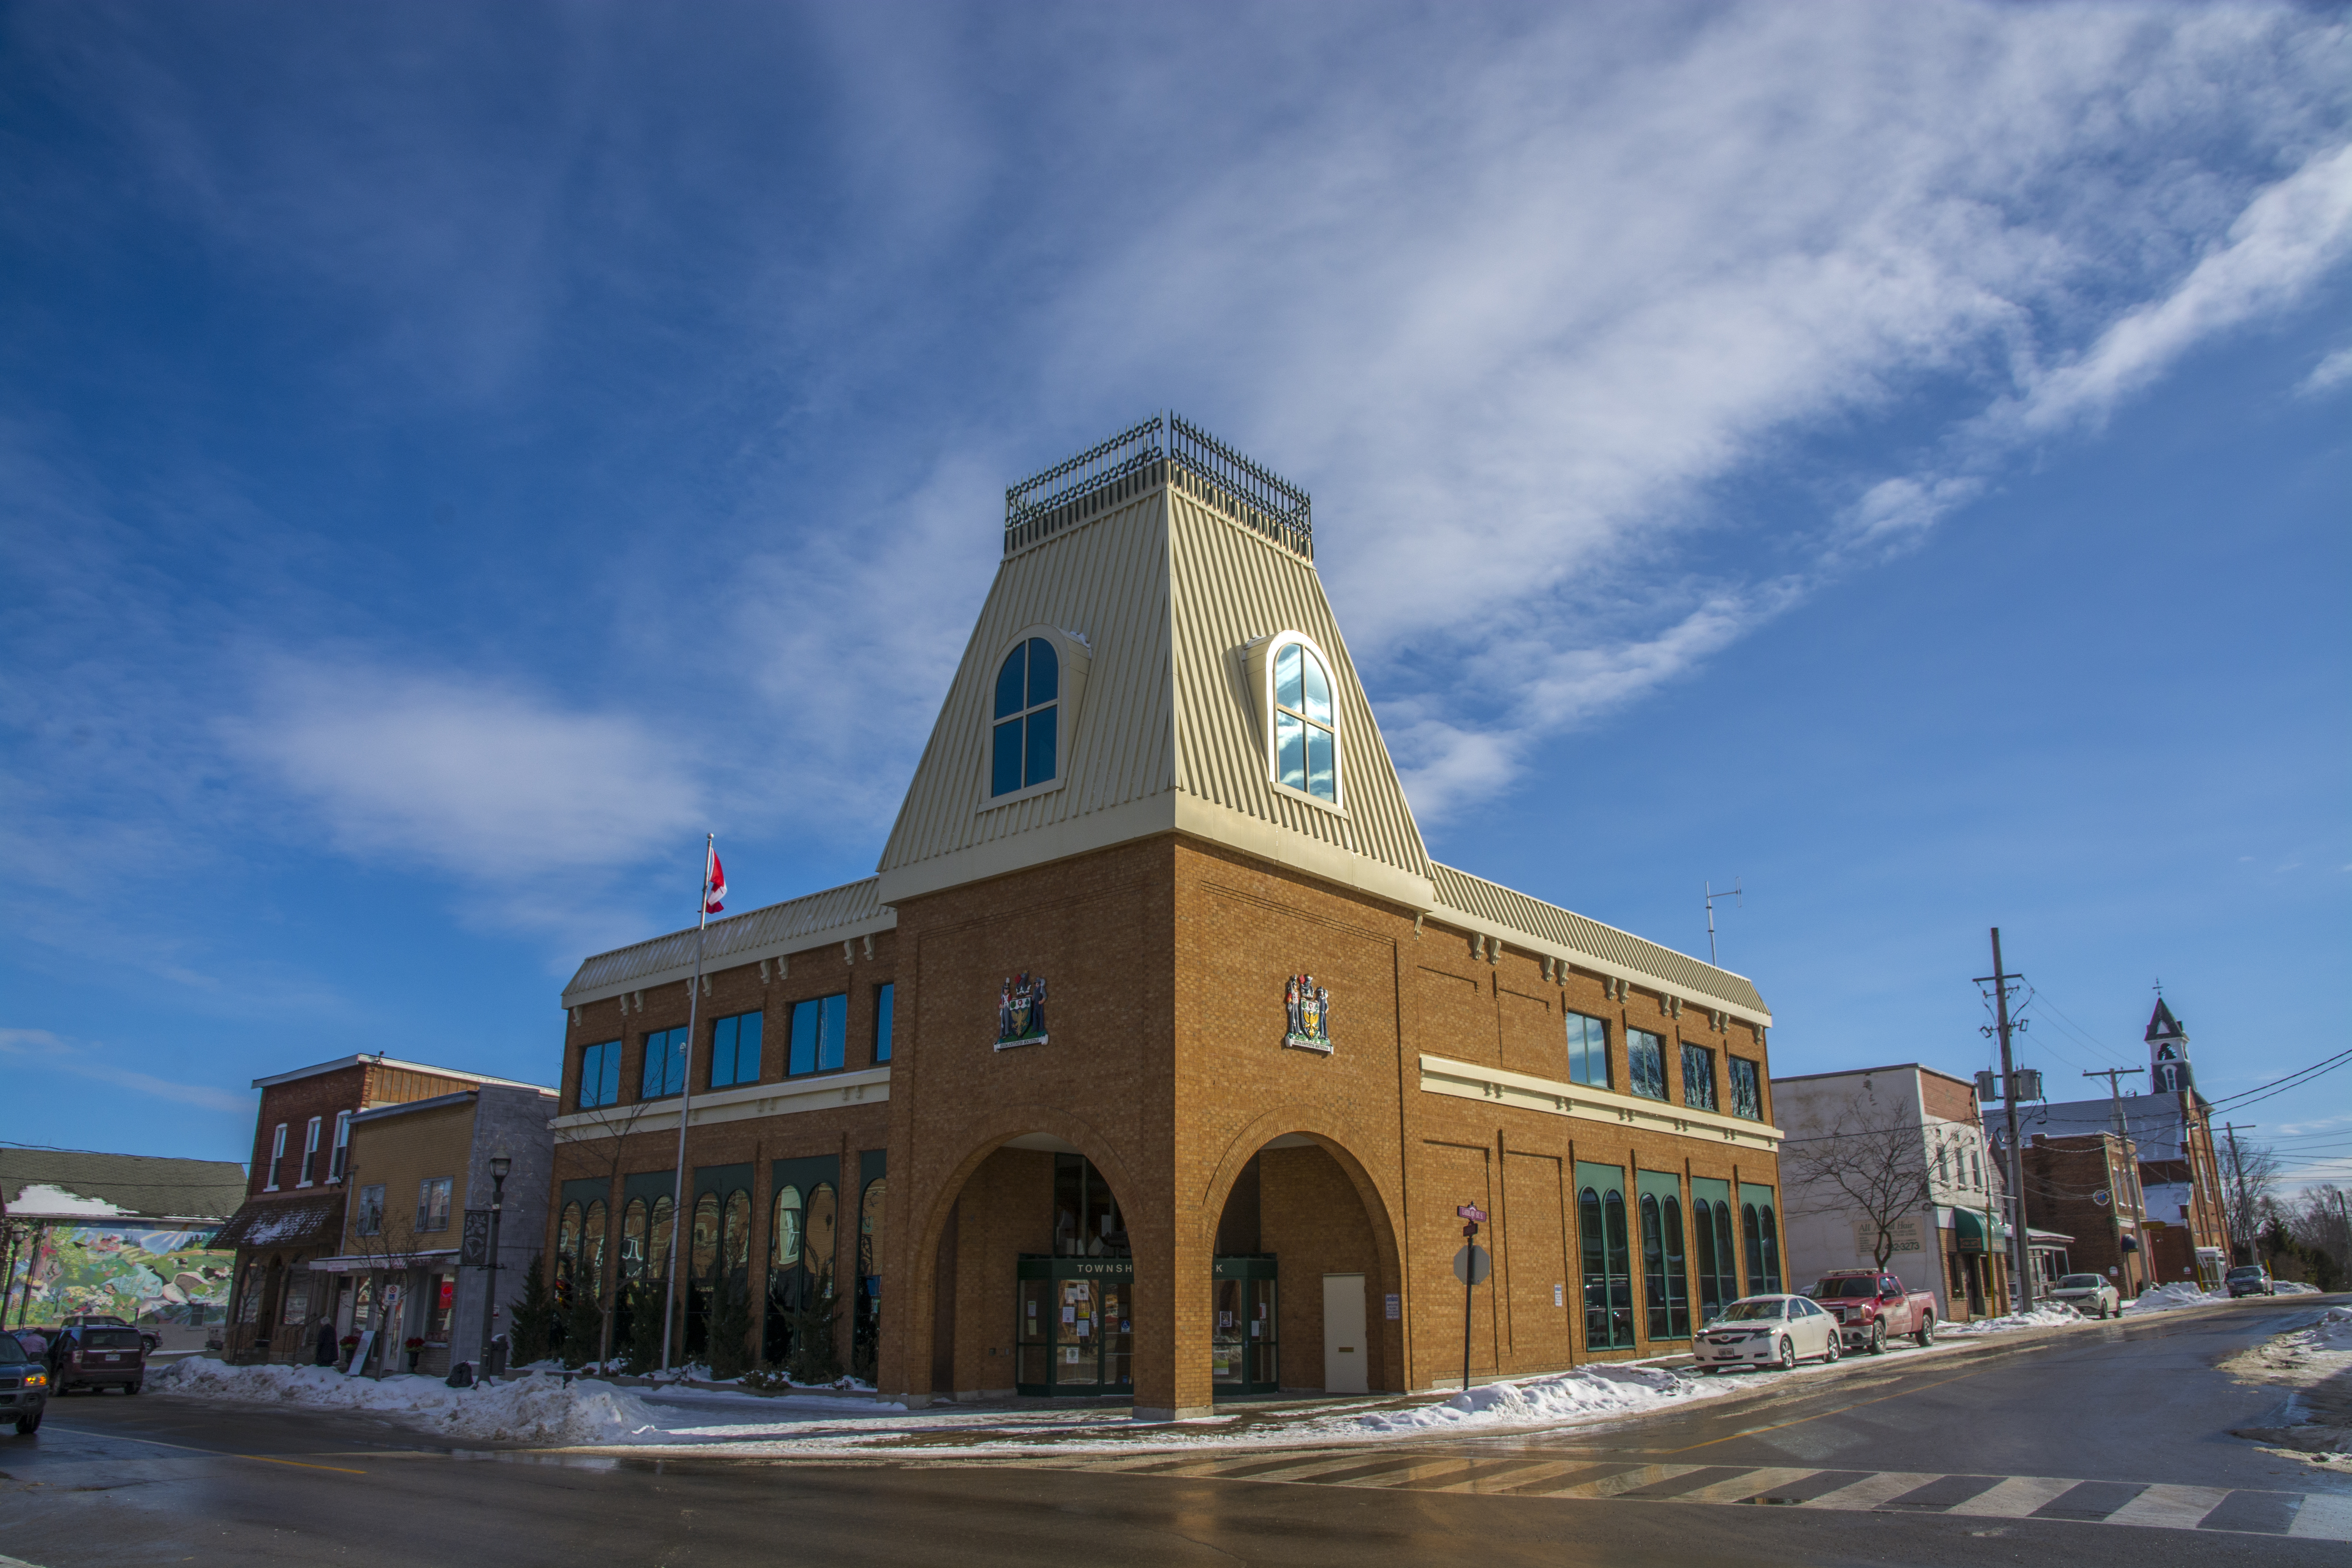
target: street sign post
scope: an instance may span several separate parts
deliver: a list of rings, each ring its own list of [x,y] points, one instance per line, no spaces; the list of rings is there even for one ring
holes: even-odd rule
[[[1457,1278],[1462,1279],[1465,1288],[1464,1388],[1465,1394],[1470,1386],[1473,1332],[1475,1321],[1474,1301],[1475,1286],[1487,1279],[1491,1272],[1491,1255],[1475,1242],[1481,1225],[1489,1217],[1485,1210],[1474,1203],[1458,1205],[1455,1214],[1465,1222],[1462,1230],[1466,1243],[1456,1254],[1454,1266]]]

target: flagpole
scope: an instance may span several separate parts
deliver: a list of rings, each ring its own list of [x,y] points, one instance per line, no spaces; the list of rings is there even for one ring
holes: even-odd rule
[[[673,1217],[665,1298],[661,1370],[669,1370],[673,1323],[677,1313],[678,1259],[682,1230],[689,1234],[684,1204],[688,1129],[690,1117],[693,1047],[697,1032],[698,1002],[711,885],[710,876],[716,835],[707,835],[705,861],[698,898],[698,921],[694,974],[689,988],[689,1018],[687,1034],[674,1185]]]

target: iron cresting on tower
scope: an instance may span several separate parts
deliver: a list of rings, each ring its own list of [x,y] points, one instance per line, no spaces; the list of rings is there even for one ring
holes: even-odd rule
[[[1495,1263],[1469,1324],[1473,1375],[1508,1376],[1672,1350],[1725,1300],[1783,1282],[1765,1004],[1749,980],[1430,858],[1317,570],[1310,500],[1300,489],[1171,414],[1146,420],[1008,492],[1001,563],[873,877],[709,924],[695,1059],[727,1076],[694,1086],[686,1182],[675,1182],[678,1105],[640,1064],[689,1018],[690,931],[588,958],[566,989],[565,1105],[549,1255],[569,1290],[625,1316],[631,1283],[686,1246],[688,1355],[745,1330],[726,1302],[750,1299],[747,1354],[862,1372],[895,1396],[1089,1395],[1129,1401],[1139,1418],[1187,1418],[1250,1391],[1422,1389],[1461,1375],[1463,1301],[1451,1270],[1460,1205],[1486,1211]]]

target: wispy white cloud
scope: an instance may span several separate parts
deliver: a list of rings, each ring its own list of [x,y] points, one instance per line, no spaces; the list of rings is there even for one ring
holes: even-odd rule
[[[47,1030],[0,1027],[0,1055],[10,1058],[18,1069],[48,1069],[113,1085],[143,1095],[219,1111],[244,1113],[252,1110],[252,1096],[209,1085],[183,1083],[163,1079],[106,1060],[105,1048],[78,1046]]]
[[[2298,389],[2306,395],[2315,395],[2330,391],[2352,378],[2352,346],[2335,351],[2322,359],[2300,385]]]
[[[551,874],[633,864],[661,840],[693,836],[701,821],[696,758],[682,741],[625,713],[576,711],[509,688],[351,665],[272,669],[252,716],[223,721],[232,749],[275,772],[285,789],[314,805],[344,848],[364,856],[414,857],[478,886],[520,886]]]

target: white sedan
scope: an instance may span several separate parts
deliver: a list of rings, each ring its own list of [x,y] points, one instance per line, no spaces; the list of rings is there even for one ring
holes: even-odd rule
[[[1810,1300],[1797,1295],[1762,1295],[1744,1298],[1728,1305],[1699,1335],[1694,1347],[1696,1363],[1710,1374],[1735,1365],[1774,1365],[1789,1371],[1801,1360],[1816,1357],[1833,1363],[1842,1353],[1837,1322]]]

